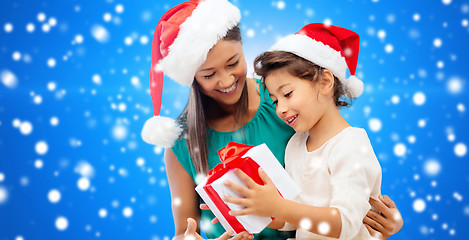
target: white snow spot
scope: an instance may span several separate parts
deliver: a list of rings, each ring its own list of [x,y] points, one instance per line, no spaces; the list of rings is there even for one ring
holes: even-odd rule
[[[129,218],[133,215],[133,211],[131,207],[125,207],[123,210],[123,216],[127,218]]]
[[[107,29],[100,25],[94,25],[91,29],[92,36],[99,42],[102,43],[104,43],[108,41],[110,37],[109,33],[107,30]]]
[[[431,160],[427,160],[424,164],[424,171],[427,175],[431,176],[435,176],[439,174],[441,170],[441,164],[437,161],[439,160],[433,159],[429,159]]]
[[[246,33],[247,37],[249,38],[253,38],[255,35],[255,30],[251,29],[248,29]]]
[[[454,152],[456,156],[460,157],[464,157],[466,155],[467,151],[467,146],[463,143],[457,143],[454,148]]]
[[[420,17],[421,19],[420,14],[416,13],[415,13],[413,16],[413,20],[416,22],[420,21]]]
[[[36,159],[38,160],[35,160],[34,164],[37,169],[41,169],[43,166],[43,161],[40,159]]]
[[[376,118],[373,118],[369,120],[368,124],[370,129],[374,132],[378,132],[382,128],[382,124],[380,120]]]
[[[11,23],[7,23],[4,25],[4,29],[6,33],[9,33],[13,31],[13,25]]]
[[[44,141],[40,141],[38,142],[37,142],[35,146],[35,150],[38,155],[45,155],[48,151],[48,144]]]
[[[57,126],[59,123],[59,119],[58,118],[54,116],[55,117],[51,117],[50,120],[51,127],[52,126]]]
[[[407,149],[405,145],[403,143],[399,143],[395,145],[393,150],[395,155],[399,157],[403,157],[406,153]]]
[[[459,94],[463,89],[463,80],[457,77],[454,77],[450,79],[449,80],[447,83],[447,87],[448,91],[452,94]]]
[[[143,167],[145,163],[145,160],[143,158],[139,157],[136,162],[137,166]]]
[[[0,75],[1,80],[2,82],[6,87],[11,89],[16,87],[18,83],[17,77],[11,71],[7,70],[3,70]]]
[[[126,127],[122,125],[116,125],[112,130],[112,136],[117,140],[122,140],[126,138],[128,133],[128,131]]]
[[[442,40],[439,38],[435,38],[433,41],[433,43],[434,47],[439,48],[442,46]]]
[[[392,53],[394,50],[394,48],[392,44],[386,44],[385,47],[385,52],[388,53]]]
[[[83,35],[79,34],[77,34],[74,39],[74,41],[78,44],[79,44],[83,43],[84,39]]]
[[[105,13],[103,16],[103,20],[106,22],[110,22],[112,19],[112,15],[109,13]]]
[[[79,161],[75,167],[74,172],[77,173],[83,177],[87,178],[91,178],[94,176],[95,172],[95,171],[92,165],[89,163],[85,161]]]
[[[301,219],[299,224],[302,229],[306,229],[307,230],[311,228],[312,226],[312,222],[311,220],[307,218],[302,218],[304,219]]]
[[[417,199],[413,202],[413,207],[414,211],[417,211],[415,212],[420,213],[424,211],[426,207],[426,204],[424,200],[419,198]]]
[[[413,101],[415,105],[420,106],[424,104],[426,100],[426,98],[425,94],[421,92],[418,92],[413,95]]]
[[[386,31],[384,30],[379,30],[377,35],[379,39],[380,37],[381,41],[382,39],[383,41],[386,36]]]
[[[33,128],[32,124],[28,121],[23,121],[25,122],[22,122],[19,128],[20,128],[20,132],[24,135],[28,135],[32,132]]]
[[[56,88],[56,83],[54,82],[49,82],[47,86],[47,89],[50,91],[54,91]]]
[[[124,6],[121,4],[117,4],[119,5],[116,5],[115,9],[116,13],[118,13],[119,14],[124,12]]]
[[[17,51],[15,51],[14,53],[13,51],[12,58],[14,61],[18,61],[21,60],[21,53]]]
[[[35,97],[34,95],[33,102],[38,105],[42,103],[42,96],[38,95],[36,95]]]
[[[107,210],[103,208],[101,208],[98,213],[99,217],[104,218],[106,218],[108,214]]]
[[[47,65],[51,68],[55,67],[56,65],[56,60],[53,58],[49,58],[47,62]]]
[[[94,74],[92,77],[92,79],[93,83],[97,85],[101,85],[102,81],[101,76],[97,74]]]
[[[51,203],[55,203],[54,204],[59,202],[61,198],[61,194],[57,189],[53,189],[51,190],[50,190],[48,194],[48,198]]]
[[[452,0],[442,0],[442,2],[444,5],[448,5],[451,4]]]
[[[0,205],[5,203],[8,199],[8,191],[2,186],[0,186]]]
[[[146,45],[149,41],[149,38],[148,37],[143,35],[143,36],[140,37],[140,42],[142,45]]]
[[[39,14],[38,12],[37,19],[39,22],[44,22],[46,18],[46,15],[44,13],[40,12]]]
[[[329,233],[331,228],[330,224],[326,222],[320,222],[318,225],[318,232],[323,235],[325,235]]]
[[[55,224],[56,227],[59,231],[63,231],[67,229],[69,224],[67,218],[66,218],[62,216],[56,219]]]
[[[77,183],[78,188],[82,191],[85,191],[89,189],[90,185],[90,180],[88,178],[84,177],[83,177],[79,179]]]
[[[26,31],[30,33],[34,32],[35,30],[35,25],[32,23],[28,23],[26,26]]]
[[[279,10],[283,10],[286,6],[286,3],[283,1],[278,1],[276,5],[276,6]]]

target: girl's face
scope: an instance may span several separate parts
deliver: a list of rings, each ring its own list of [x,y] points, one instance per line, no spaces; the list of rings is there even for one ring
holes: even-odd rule
[[[277,115],[289,125],[297,132],[303,132],[308,131],[314,127],[321,119],[326,109],[327,103],[327,97],[321,91],[320,82],[314,82],[296,77],[283,70],[275,70],[267,76],[265,80],[266,86],[269,91],[270,95],[276,106]]]
[[[221,40],[208,52],[206,60],[198,70],[195,77],[200,87],[202,93],[209,97],[210,97],[223,106],[231,106],[235,104],[239,101],[246,79],[246,73],[247,69],[241,42]]]

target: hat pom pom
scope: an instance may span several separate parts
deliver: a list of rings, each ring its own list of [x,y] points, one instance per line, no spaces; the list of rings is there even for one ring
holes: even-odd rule
[[[160,146],[167,148],[172,147],[174,143],[178,138],[182,131],[182,129],[173,119],[166,117],[158,116],[154,116],[146,121],[143,127],[141,134],[143,140],[148,143]]]
[[[352,76],[348,78],[347,82],[345,84],[345,89],[350,93],[350,97],[352,98],[356,98],[360,96],[363,92],[364,88],[364,83],[359,79],[353,75]]]

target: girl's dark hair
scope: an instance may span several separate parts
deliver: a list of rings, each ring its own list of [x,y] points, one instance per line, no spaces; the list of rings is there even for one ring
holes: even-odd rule
[[[290,74],[297,77],[315,82],[320,80],[323,75],[323,71],[325,68],[319,66],[314,63],[296,55],[290,52],[282,51],[268,51],[270,52],[265,52],[258,56],[254,61],[254,69],[256,74],[260,76],[265,88],[265,79],[272,71],[279,70],[285,70]],[[343,100],[344,95],[351,96],[344,89],[341,81],[334,75],[334,92],[333,96],[336,106],[340,107],[352,105],[350,103]]]
[[[179,116],[178,121],[183,127],[184,131],[181,137],[186,137],[189,154],[198,174],[207,174],[209,170],[208,161],[208,145],[210,141],[208,133],[207,124],[208,117],[207,110],[210,107],[217,106],[216,102],[211,98],[205,95],[200,90],[195,77],[190,89],[190,94],[188,103],[180,116]],[[236,127],[240,127],[244,124],[243,120],[248,110],[248,95],[245,81],[240,99],[237,104],[237,109],[235,116]],[[236,26],[230,29],[222,40],[242,42],[241,34],[239,26]]]

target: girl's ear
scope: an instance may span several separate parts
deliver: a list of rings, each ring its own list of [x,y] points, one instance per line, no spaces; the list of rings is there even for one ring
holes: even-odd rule
[[[324,69],[322,78],[320,81],[320,93],[324,95],[328,95],[329,93],[333,92],[334,86],[334,75],[328,69]]]

